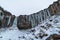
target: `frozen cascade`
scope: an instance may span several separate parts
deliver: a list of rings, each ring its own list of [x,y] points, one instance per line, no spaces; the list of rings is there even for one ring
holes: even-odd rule
[[[41,21],[42,22],[43,21],[42,16],[42,12],[40,13]]]
[[[47,13],[48,17],[51,17],[51,15],[48,9],[47,8]]]
[[[13,23],[13,25],[17,26],[17,17],[16,17]]]
[[[50,35],[52,35],[52,34],[59,34],[60,35],[60,21],[59,20],[60,20],[60,15],[58,16],[58,15],[54,15],[54,14],[57,14],[59,11],[60,10],[59,7],[57,7],[58,5],[57,4],[55,5],[55,4],[54,5],[49,5],[53,7],[49,7],[51,9],[50,10],[47,8],[38,12],[30,15],[21,15],[17,17],[13,15],[13,16],[9,14],[9,12],[7,12],[7,14],[5,14],[5,16],[4,15],[3,16],[0,15],[0,19],[3,20],[2,22],[4,23],[1,24],[4,26],[4,28],[2,28],[2,30],[0,29],[0,40],[46,40],[47,39],[48,40],[47,38],[49,38],[49,39],[53,40],[54,38],[53,39],[49,38]],[[7,25],[8,24],[10,27],[5,29],[5,25]],[[22,26],[21,30],[18,30],[19,28],[17,28]],[[27,28],[32,27],[30,29]],[[56,1],[55,3],[57,3]],[[55,11],[57,12],[55,13]],[[0,12],[1,13],[1,11]],[[4,17],[6,17],[4,18]],[[9,23],[11,23],[9,24]],[[6,24],[4,25],[4,24]],[[10,26],[10,25],[12,25]],[[11,27],[11,26],[13,26]],[[24,29],[24,28],[26,28]],[[60,6],[60,5],[59,6]],[[56,10],[57,9],[57,10]],[[59,9],[59,10],[58,9]],[[51,11],[50,11],[51,10]],[[5,12],[4,12],[5,13]],[[52,13],[51,13],[52,12]],[[18,25],[18,26],[17,25]],[[5,30],[4,29],[5,29]],[[26,29],[26,30],[25,30]],[[57,37],[57,36],[56,37]]]
[[[34,27],[41,23],[44,22],[47,18],[49,18],[51,15],[48,9],[44,9],[44,10],[39,11],[39,12],[30,15],[22,15],[18,17],[18,20],[20,20],[19,23],[18,23],[19,25],[23,25],[24,26],[24,25],[27,25],[27,22],[29,26],[31,26]],[[23,22],[22,23],[20,21],[22,21],[22,20],[19,19],[23,19]],[[27,21],[24,20],[26,19]],[[26,24],[23,24],[26,23]],[[24,18],[26,18],[24,19]],[[28,18],[27,17],[28,17]]]
[[[45,21],[46,18],[45,13],[46,15],[45,11],[43,11],[44,15],[43,14],[44,18]]]
[[[11,16],[8,16],[9,20],[8,18],[8,25],[9,25],[11,18]]]
[[[46,10],[43,10],[39,12],[29,15],[29,21],[31,21],[32,27],[36,26],[45,20],[51,16],[51,15],[48,9],[44,9]]]
[[[38,25],[40,22],[40,15],[38,13]]]
[[[34,15],[31,15],[32,27],[34,27]]]

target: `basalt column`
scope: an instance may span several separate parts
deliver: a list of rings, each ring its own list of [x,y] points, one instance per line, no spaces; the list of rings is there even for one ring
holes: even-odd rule
[[[17,19],[17,25],[19,29],[27,29],[32,27],[30,21],[28,20],[28,16],[24,15],[25,16],[20,15]]]
[[[15,15],[12,15],[10,20],[10,24],[9,22],[8,27],[11,27],[13,24],[15,19]]]

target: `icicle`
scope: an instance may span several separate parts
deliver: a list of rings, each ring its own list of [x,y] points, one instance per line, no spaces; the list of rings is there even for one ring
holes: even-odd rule
[[[32,27],[33,27],[31,15],[29,15],[29,20],[31,23]]]
[[[33,27],[35,27],[35,22],[34,15],[32,15],[33,20],[32,18],[33,22]]]
[[[38,24],[37,14],[35,14],[35,22],[37,26]]]
[[[31,21],[31,16],[29,14],[29,21]]]
[[[40,17],[41,13],[40,11],[39,14],[39,24],[41,21],[41,15]]]
[[[46,13],[43,9],[43,15],[44,21],[46,19],[45,15]]]
[[[40,15],[41,19],[41,23],[43,21],[42,16],[42,10]]]
[[[43,10],[44,16],[44,21],[46,18],[46,14],[45,10]]]
[[[34,26],[33,20],[33,16],[32,18],[33,15],[31,15],[31,19],[32,27]]]
[[[14,21],[13,25],[16,25],[17,27],[17,16]]]
[[[34,14],[33,16],[33,20],[34,24],[33,22],[35,28],[35,23]]]
[[[11,16],[9,16],[8,24],[6,25],[9,25],[11,18]]]
[[[47,8],[47,13],[50,18],[51,15],[48,9]]]
[[[38,12],[38,25],[40,22],[40,16]]]
[[[44,10],[45,12],[45,18],[49,17],[47,15],[46,9]]]

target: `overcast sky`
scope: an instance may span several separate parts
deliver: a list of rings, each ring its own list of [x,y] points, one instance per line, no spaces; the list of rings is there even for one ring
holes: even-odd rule
[[[26,15],[24,14],[28,15],[36,12],[42,10],[46,8],[49,8],[47,7],[55,1],[58,1],[56,0],[0,0],[0,6],[1,6],[6,10],[10,12],[14,15],[18,16],[19,15]]]

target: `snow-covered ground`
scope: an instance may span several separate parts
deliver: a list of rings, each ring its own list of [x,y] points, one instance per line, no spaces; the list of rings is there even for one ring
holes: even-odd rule
[[[46,38],[47,38],[52,34],[60,34],[59,32],[60,30],[60,16],[59,15],[55,15],[53,16],[50,18],[49,18],[46,20],[41,24],[40,24],[37,26],[33,28],[25,30],[17,30],[19,29],[15,26],[17,25],[13,25],[12,27],[8,28],[1,28],[0,31],[0,40],[46,40]],[[41,32],[43,34],[48,34],[48,36],[45,36],[42,38],[39,37]],[[33,30],[35,31],[32,31]]]

